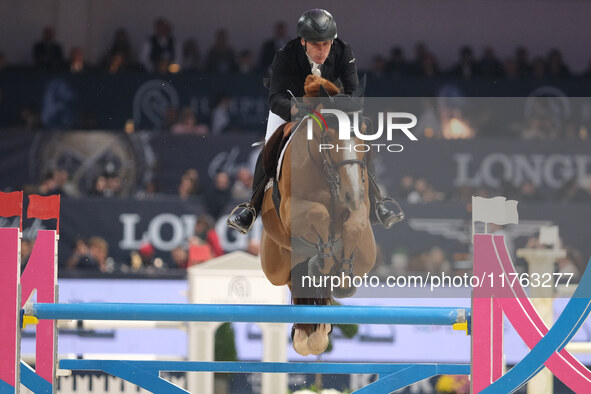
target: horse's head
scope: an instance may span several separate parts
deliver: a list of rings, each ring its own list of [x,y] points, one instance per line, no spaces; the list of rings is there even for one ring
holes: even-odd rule
[[[360,95],[347,96],[334,93],[336,88],[333,84],[319,77],[309,76],[307,80],[306,89],[307,96],[312,90],[317,98],[313,99],[309,97],[303,102],[309,106],[308,133],[309,147],[310,153],[316,155],[335,198],[351,210],[357,210],[364,201],[366,196],[367,171],[365,156],[368,152],[368,147],[359,137],[365,130],[362,113],[363,103]]]

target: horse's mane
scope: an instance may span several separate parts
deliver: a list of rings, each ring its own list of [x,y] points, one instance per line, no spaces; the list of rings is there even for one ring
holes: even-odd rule
[[[306,78],[304,87],[305,91],[304,97],[319,97],[320,86],[323,86],[326,90],[331,96],[335,95],[339,93],[339,88],[333,83],[328,80],[318,76],[310,74]]]

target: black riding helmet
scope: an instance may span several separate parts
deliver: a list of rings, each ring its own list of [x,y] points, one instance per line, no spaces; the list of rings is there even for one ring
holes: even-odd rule
[[[329,41],[335,39],[337,36],[337,27],[333,17],[328,11],[321,9],[312,9],[303,13],[298,21],[297,30],[297,35],[306,41],[315,42]]]

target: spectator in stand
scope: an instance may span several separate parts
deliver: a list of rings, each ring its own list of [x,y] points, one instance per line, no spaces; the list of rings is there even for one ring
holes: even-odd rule
[[[431,78],[436,77],[440,75],[439,67],[436,58],[432,54],[428,53],[422,57],[422,62],[418,70],[420,76]]]
[[[199,216],[195,227],[194,234],[188,239],[188,266],[190,266],[204,262],[216,257],[223,255],[224,253],[220,243],[219,238],[214,228],[214,223],[213,218],[205,214]]]
[[[176,58],[177,54],[176,49],[175,40],[172,34],[172,28],[169,22],[163,18],[158,18],[154,23],[154,34],[147,39],[142,49],[141,56],[141,60],[144,67],[150,72],[165,73],[168,69],[169,65],[176,62]]]
[[[262,73],[270,73],[270,67],[272,63],[275,56],[275,52],[282,47],[289,41],[289,37],[287,35],[287,31],[286,26],[284,22],[277,22],[274,27],[273,37],[264,43],[262,47],[259,63],[259,67]]]
[[[114,63],[120,63],[123,69],[130,67],[134,62],[132,47],[127,30],[122,27],[115,31],[113,40],[108,49],[103,61],[104,66],[110,71],[111,70],[111,66],[114,62],[114,57],[119,59]]]
[[[53,170],[53,174],[55,181],[56,185],[54,191],[55,189],[56,194],[60,194],[63,196],[74,196],[78,193],[76,189],[70,182],[70,177],[69,173],[64,167],[59,167]]]
[[[211,116],[211,133],[214,135],[219,135],[231,128],[232,124],[232,118],[230,112],[230,97],[224,94],[219,97],[213,110]]]
[[[519,196],[516,200],[523,202],[541,202],[543,199],[543,197],[539,191],[533,183],[532,181],[526,180],[521,185],[519,189]]]
[[[193,181],[194,187],[194,195],[199,196],[203,196],[203,191],[200,182],[200,176],[198,171],[194,168],[189,168],[184,172],[183,176],[185,176],[189,178]]]
[[[515,53],[515,57],[517,72],[518,77],[527,77],[531,76],[531,65],[529,59],[529,54],[526,48],[521,46],[516,49]]]
[[[103,272],[113,272],[115,267],[113,259],[108,256],[108,243],[101,237],[94,236],[89,239],[87,243],[81,239],[76,240],[73,246],[73,250],[72,255],[67,259],[66,268],[72,270],[96,271]]]
[[[191,198],[195,197],[195,184],[192,178],[184,174],[181,178],[180,183],[178,187],[178,195],[181,200],[187,200]]]
[[[478,75],[479,72],[477,68],[477,64],[474,58],[473,53],[471,47],[465,46],[460,49],[459,56],[459,63],[450,70],[449,75],[455,77],[460,77],[464,79],[470,79]]]
[[[441,201],[445,200],[445,193],[436,191],[431,185],[430,186],[424,178],[416,178],[414,185],[414,189],[408,196],[407,201],[413,204],[431,202],[437,201]]]
[[[41,119],[41,115],[38,109],[37,109],[32,105],[24,105],[20,110],[20,121],[18,126],[28,130],[33,130],[42,128]]]
[[[107,186],[107,184],[106,177],[103,175],[99,175],[95,180],[92,188],[89,192],[89,195],[94,196],[104,196],[104,192]]]
[[[122,195],[121,178],[117,170],[112,169],[108,168],[101,175],[97,177],[94,183],[93,187],[89,192],[90,195],[96,196],[113,198],[120,197],[125,197]]]
[[[241,51],[238,57],[238,72],[243,75],[247,75],[252,73],[255,71],[255,67],[253,55],[251,51],[247,49]]]
[[[537,79],[542,79],[546,77],[546,65],[543,58],[538,56],[532,60],[532,76]]]
[[[113,272],[115,267],[114,260],[110,258],[108,253],[109,249],[109,246],[106,240],[102,238],[97,236],[92,236],[88,241],[88,248],[90,257],[96,262],[96,266],[100,272]]]
[[[21,275],[25,268],[31,255],[33,247],[34,241],[34,239],[24,239],[24,237],[21,241],[20,247],[21,251]]]
[[[503,75],[503,68],[501,63],[498,59],[492,48],[488,46],[484,48],[483,55],[479,63],[479,69],[480,75],[487,77],[497,77]]]
[[[220,73],[224,73],[235,72],[237,68],[236,63],[235,53],[234,49],[230,46],[227,33],[224,29],[217,31],[215,41],[208,54],[207,59],[207,70],[211,72]]]
[[[375,55],[372,59],[370,67],[369,75],[374,78],[378,79],[380,78],[384,78],[386,75],[386,63],[382,55]]]
[[[121,185],[122,180],[118,172],[107,172],[106,175],[106,188],[104,192],[104,197],[116,197],[114,198],[125,197],[122,195],[123,191]]]
[[[47,171],[43,176],[42,180],[38,187],[37,193],[44,196],[50,195],[57,194],[57,183],[53,171]]]
[[[513,57],[509,57],[505,60],[504,67],[504,75],[506,79],[511,79],[509,80],[517,79],[519,76],[518,71],[518,67],[516,59]]]
[[[33,59],[35,68],[51,70],[57,70],[62,67],[64,60],[62,47],[55,39],[55,30],[50,25],[44,28],[42,35],[42,40],[36,43],[33,48]]]
[[[74,47],[70,52],[70,56],[68,60],[68,71],[72,74],[77,74],[89,71],[89,67],[85,60],[85,56],[82,48],[78,47]]]
[[[207,243],[211,249],[213,257],[218,257],[224,254],[219,238],[215,230],[215,223],[212,217],[205,214],[203,214],[198,217],[195,227],[194,233],[194,237],[196,237],[203,242]]]
[[[188,260],[189,256],[187,250],[180,246],[176,246],[171,252],[172,268],[188,269]]]
[[[551,77],[570,77],[571,75],[570,69],[568,67],[563,61],[561,52],[557,49],[554,48],[549,51],[547,62],[548,75]]]
[[[192,39],[188,39],[183,42],[181,61],[181,70],[186,71],[195,71],[200,69],[201,65],[201,56],[196,40]]]
[[[386,71],[387,75],[392,76],[403,76],[409,73],[408,67],[409,68],[404,56],[402,48],[398,47],[393,47],[390,53],[390,57],[386,64]]]
[[[231,191],[233,199],[242,200],[248,200],[251,196],[253,184],[253,174],[248,168],[243,166],[239,168],[236,175],[236,179],[232,187]]]
[[[577,202],[582,200],[584,201],[585,192],[580,186],[578,178],[574,177],[567,182],[558,191],[555,200],[562,203]]]
[[[86,269],[93,266],[90,260],[88,245],[86,243],[82,238],[78,238],[72,246],[72,253],[66,262],[66,269],[70,270],[81,269]]]
[[[165,268],[163,260],[160,258],[155,256],[155,249],[153,245],[148,242],[143,242],[140,246],[138,250],[135,250],[130,253],[129,261],[129,265],[132,272],[154,272]]]
[[[116,53],[111,56],[107,65],[106,66],[106,72],[111,75],[116,74],[127,71],[127,68],[124,56],[122,53]]]
[[[149,180],[142,186],[144,187],[136,192],[134,197],[139,200],[144,200],[153,198],[159,195],[159,191],[160,191],[159,187],[156,181],[154,180]]]
[[[400,181],[400,185],[396,192],[396,200],[401,201],[407,201],[409,196],[414,189],[414,179],[411,175],[407,175],[402,177]]]
[[[209,129],[207,125],[197,122],[197,119],[192,108],[187,106],[182,108],[180,112],[179,120],[171,126],[171,133],[175,135],[187,135],[185,134],[199,135],[203,136],[209,134]]]
[[[216,174],[214,180],[214,187],[206,195],[206,205],[210,214],[215,218],[219,218],[226,206],[232,201],[230,177],[227,173],[222,171]]]
[[[428,57],[430,54],[425,43],[423,42],[418,42],[415,46],[415,57],[411,65],[411,73],[417,75],[422,75],[423,64],[426,57]]]

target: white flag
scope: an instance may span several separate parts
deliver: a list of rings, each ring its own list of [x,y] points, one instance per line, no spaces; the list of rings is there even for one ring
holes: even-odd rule
[[[519,219],[517,209],[518,200],[508,200],[504,197],[496,197],[490,198],[476,197],[472,196],[472,222],[479,221],[486,223],[494,223],[499,225],[503,225],[511,223],[517,224]]]
[[[558,226],[543,226],[540,228],[539,241],[542,244],[551,246],[556,249],[559,245],[559,233]]]

